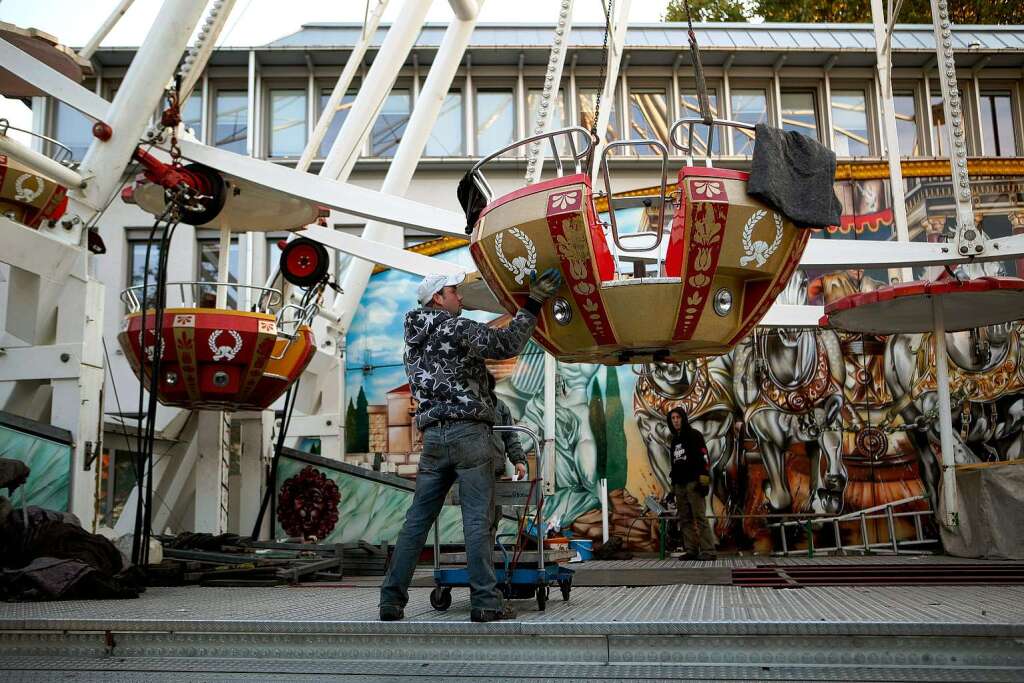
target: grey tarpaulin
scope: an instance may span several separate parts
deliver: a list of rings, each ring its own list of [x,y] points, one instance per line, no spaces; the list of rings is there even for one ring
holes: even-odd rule
[[[956,473],[960,508],[960,525],[958,529],[941,529],[942,546],[948,554],[961,557],[997,559],[1024,559],[1024,464],[963,470]]]

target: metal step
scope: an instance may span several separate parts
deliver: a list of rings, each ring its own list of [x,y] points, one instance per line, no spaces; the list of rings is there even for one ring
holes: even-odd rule
[[[46,680],[56,672],[144,674],[188,673],[261,676],[266,675],[502,678],[511,674],[522,678],[563,680],[641,678],[653,679],[772,680],[902,680],[999,681],[1020,680],[1024,669],[1024,646],[1016,638],[992,638],[859,636],[796,640],[788,636],[662,636],[640,635],[579,636],[570,634],[545,636],[402,634],[384,632],[364,635],[159,633],[84,633],[7,635],[0,644],[0,667],[4,680]]]
[[[757,567],[737,568],[732,569],[732,585],[748,587],[796,588],[815,586],[950,585],[1024,585],[1024,563],[1010,562],[995,563],[967,563],[963,564],[943,563],[909,565],[904,563],[882,564],[787,565],[761,565]]]

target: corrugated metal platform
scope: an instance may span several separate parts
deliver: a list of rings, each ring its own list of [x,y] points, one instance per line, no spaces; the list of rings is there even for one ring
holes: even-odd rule
[[[73,680],[310,680],[321,675],[341,680],[493,678],[532,680],[708,679],[713,680],[1024,680],[1024,586],[827,587],[794,591],[710,585],[575,588],[567,604],[553,595],[546,612],[537,612],[534,601],[520,601],[518,621],[476,625],[468,621],[468,591],[456,589],[452,608],[444,614],[429,608],[427,588],[414,588],[404,622],[377,622],[377,591],[374,587],[182,588],[150,589],[140,600],[14,604],[0,604],[0,674],[4,681]],[[654,560],[628,563],[592,563],[597,570]]]

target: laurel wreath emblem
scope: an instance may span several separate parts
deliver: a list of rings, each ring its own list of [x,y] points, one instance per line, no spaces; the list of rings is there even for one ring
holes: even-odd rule
[[[15,182],[15,200],[23,202],[30,203],[36,200],[45,190],[45,184],[42,179],[34,175],[26,173],[19,176]],[[27,188],[25,182],[29,180],[34,180],[34,188]]]
[[[754,212],[747,221],[744,227],[742,235],[742,245],[746,255],[740,259],[740,265],[745,266],[752,262],[758,267],[764,266],[767,261],[775,252],[781,244],[783,233],[782,217],[776,212],[772,212],[775,225],[775,236],[771,245],[762,240],[753,241],[752,238],[755,227],[768,212],[762,209]]]
[[[242,339],[239,333],[233,329],[227,331],[234,340],[234,346],[223,345],[218,346],[216,342],[220,336],[225,331],[218,329],[212,332],[208,340],[208,346],[213,354],[213,361],[225,360],[229,361],[233,360],[242,347]]]
[[[536,269],[537,251],[533,241],[521,229],[513,227],[508,230],[500,232],[495,236],[495,252],[499,261],[514,277],[517,284],[523,285],[526,277]],[[526,256],[517,256],[510,261],[503,252],[503,238],[505,232],[509,233],[522,243],[526,250]]]

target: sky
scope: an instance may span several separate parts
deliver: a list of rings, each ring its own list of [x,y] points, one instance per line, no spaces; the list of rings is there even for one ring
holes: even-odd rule
[[[219,45],[244,46],[262,45],[299,30],[305,22],[363,22],[368,3],[371,12],[379,0],[301,0],[284,4],[279,0],[238,0],[218,41]],[[88,41],[102,22],[118,4],[118,0],[0,0],[0,20],[24,28],[33,27],[54,35],[64,45],[80,47]],[[489,0],[482,6],[480,22],[521,22],[526,18],[533,22],[555,22],[561,3],[557,0]],[[100,46],[137,46],[148,31],[162,4],[159,0],[136,0]],[[660,21],[668,0],[633,0],[628,19],[635,23]],[[7,118],[16,127],[31,128],[31,112],[24,104],[0,97],[0,118]],[[603,20],[602,0],[574,0],[573,18],[578,22],[598,22]],[[447,0],[434,0],[425,20],[431,22],[448,22],[453,15]],[[406,3],[402,0],[390,0],[383,17],[384,24],[393,21]]]

